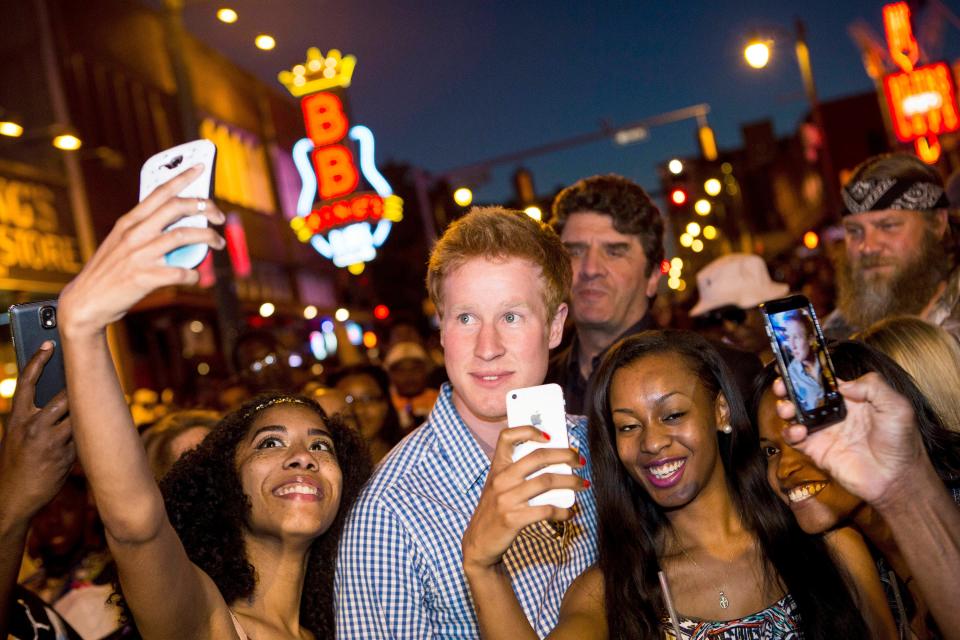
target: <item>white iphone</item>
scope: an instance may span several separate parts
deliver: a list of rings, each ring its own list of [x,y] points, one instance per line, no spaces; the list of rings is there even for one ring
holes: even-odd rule
[[[565,402],[561,387],[556,384],[546,384],[537,386],[517,389],[507,392],[506,399],[508,426],[515,427],[532,425],[551,436],[548,443],[526,441],[515,446],[512,460],[518,460],[539,448],[569,448],[569,440],[566,423]],[[574,490],[569,489],[551,489],[529,500],[529,506],[552,505],[563,508],[570,508],[575,502]],[[530,475],[527,479],[533,478],[543,473],[572,474],[571,466],[564,464],[554,464]]]
[[[145,162],[141,170],[139,198],[141,202],[158,187],[196,164],[203,164],[205,172],[177,194],[179,197],[209,199],[213,191],[214,173],[217,149],[213,142],[205,139],[200,139],[173,147],[154,155]],[[181,247],[165,255],[165,260],[169,265],[189,269],[197,267],[206,257],[209,247],[205,244],[195,244]],[[209,226],[207,218],[202,215],[191,215],[180,219],[167,227],[165,231],[178,227],[192,227],[201,228]]]

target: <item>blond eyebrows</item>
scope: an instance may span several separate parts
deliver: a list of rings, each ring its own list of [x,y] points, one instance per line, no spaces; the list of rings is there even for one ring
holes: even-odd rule
[[[429,295],[439,314],[443,316],[442,288],[445,277],[469,259],[482,258],[493,260],[516,258],[524,259],[542,268],[544,301],[550,320],[554,317],[559,306],[567,299],[572,283],[572,269],[569,256],[558,235],[547,225],[532,219],[523,212],[497,207],[475,207],[449,227],[433,248],[428,264],[426,283]]]

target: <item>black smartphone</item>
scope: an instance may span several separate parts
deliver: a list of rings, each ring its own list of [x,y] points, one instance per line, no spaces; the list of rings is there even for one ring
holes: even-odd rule
[[[838,389],[836,376],[814,308],[804,295],[795,295],[762,303],[760,307],[779,371],[791,400],[796,407],[796,420],[812,431],[831,425],[844,419],[846,415],[846,407]]]
[[[65,388],[65,375],[62,352],[62,346],[57,325],[57,299],[39,302],[20,304],[9,307],[9,315],[12,340],[17,360],[18,370],[21,374],[24,368],[43,342],[50,340],[54,342],[55,348],[52,356],[45,366],[36,384],[34,403],[38,408],[42,408],[58,393]]]

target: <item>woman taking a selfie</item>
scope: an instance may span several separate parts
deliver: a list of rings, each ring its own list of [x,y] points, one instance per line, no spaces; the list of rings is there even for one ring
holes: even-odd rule
[[[567,592],[553,638],[660,638],[664,637],[701,638],[872,638],[846,586],[842,571],[835,565],[821,540],[804,535],[767,485],[756,438],[728,367],[704,338],[686,331],[648,331],[618,342],[597,368],[589,430],[599,521],[599,564],[579,577]],[[464,539],[464,565],[473,593],[494,593],[496,565],[488,561],[504,551],[493,546],[496,535]],[[478,616],[488,637],[536,637],[515,632],[526,622],[512,615],[500,580],[502,606],[486,608],[478,601]]]
[[[940,637],[927,617],[926,607],[914,587],[909,569],[887,526],[873,507],[844,489],[807,457],[784,442],[782,432],[787,425],[776,413],[776,397],[772,388],[778,373],[770,366],[758,380],[751,405],[751,411],[758,426],[761,449],[766,460],[768,482],[792,512],[799,526],[809,534],[822,534],[851,526],[868,541],[879,560],[877,565],[901,638],[911,634],[919,638]],[[831,349],[831,358],[840,379],[852,380],[874,371],[896,391],[910,401],[927,452],[939,476],[953,492],[955,500],[960,500],[960,435],[946,429],[908,374],[888,357],[862,343],[850,341],[840,343]]]
[[[166,265],[164,255],[180,246],[201,243],[219,250],[225,241],[211,228],[184,228],[163,232],[176,219],[199,212],[217,225],[224,217],[209,201],[174,197],[201,173],[194,167],[162,186],[119,220],[93,257],[60,296],[59,321],[64,347],[72,423],[78,455],[89,480],[117,566],[124,597],[143,638],[202,638],[206,639],[287,638],[307,639],[332,635],[332,577],[335,549],[343,518],[370,470],[365,448],[353,431],[326,417],[317,404],[304,397],[274,394],[255,399],[221,421],[198,448],[184,456],[167,475],[161,496],[125,402],[106,341],[106,326],[119,319],[140,300],[158,287],[196,283],[196,271]]]

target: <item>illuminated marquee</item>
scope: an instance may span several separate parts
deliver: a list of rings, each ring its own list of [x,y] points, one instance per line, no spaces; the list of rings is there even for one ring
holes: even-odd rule
[[[52,186],[14,176],[0,175],[0,288],[56,293],[81,269],[82,261],[77,241],[69,217],[58,212],[64,205],[63,191]]]
[[[960,131],[960,113],[951,68],[943,62],[917,66],[920,54],[918,44],[912,31],[909,7],[905,1],[884,6],[883,12],[886,37],[891,57],[901,70],[885,76],[883,80],[884,91],[896,137],[902,142],[913,142],[918,156],[926,162],[932,164],[938,160],[941,152],[939,135]]]
[[[376,249],[386,241],[393,223],[402,220],[402,199],[394,195],[389,184],[379,172],[374,164],[374,137],[369,129],[361,125],[351,125],[339,91],[349,86],[356,61],[354,56],[342,56],[338,50],[331,50],[325,58],[317,48],[310,48],[305,62],[279,74],[279,79],[295,97],[299,97],[307,136],[293,145],[292,158],[303,183],[297,205],[297,215],[289,223],[300,241],[311,244],[320,254],[356,274],[361,273],[365,264],[376,257]],[[358,191],[362,179],[373,191]],[[357,149],[359,165],[355,159],[352,147]]]

